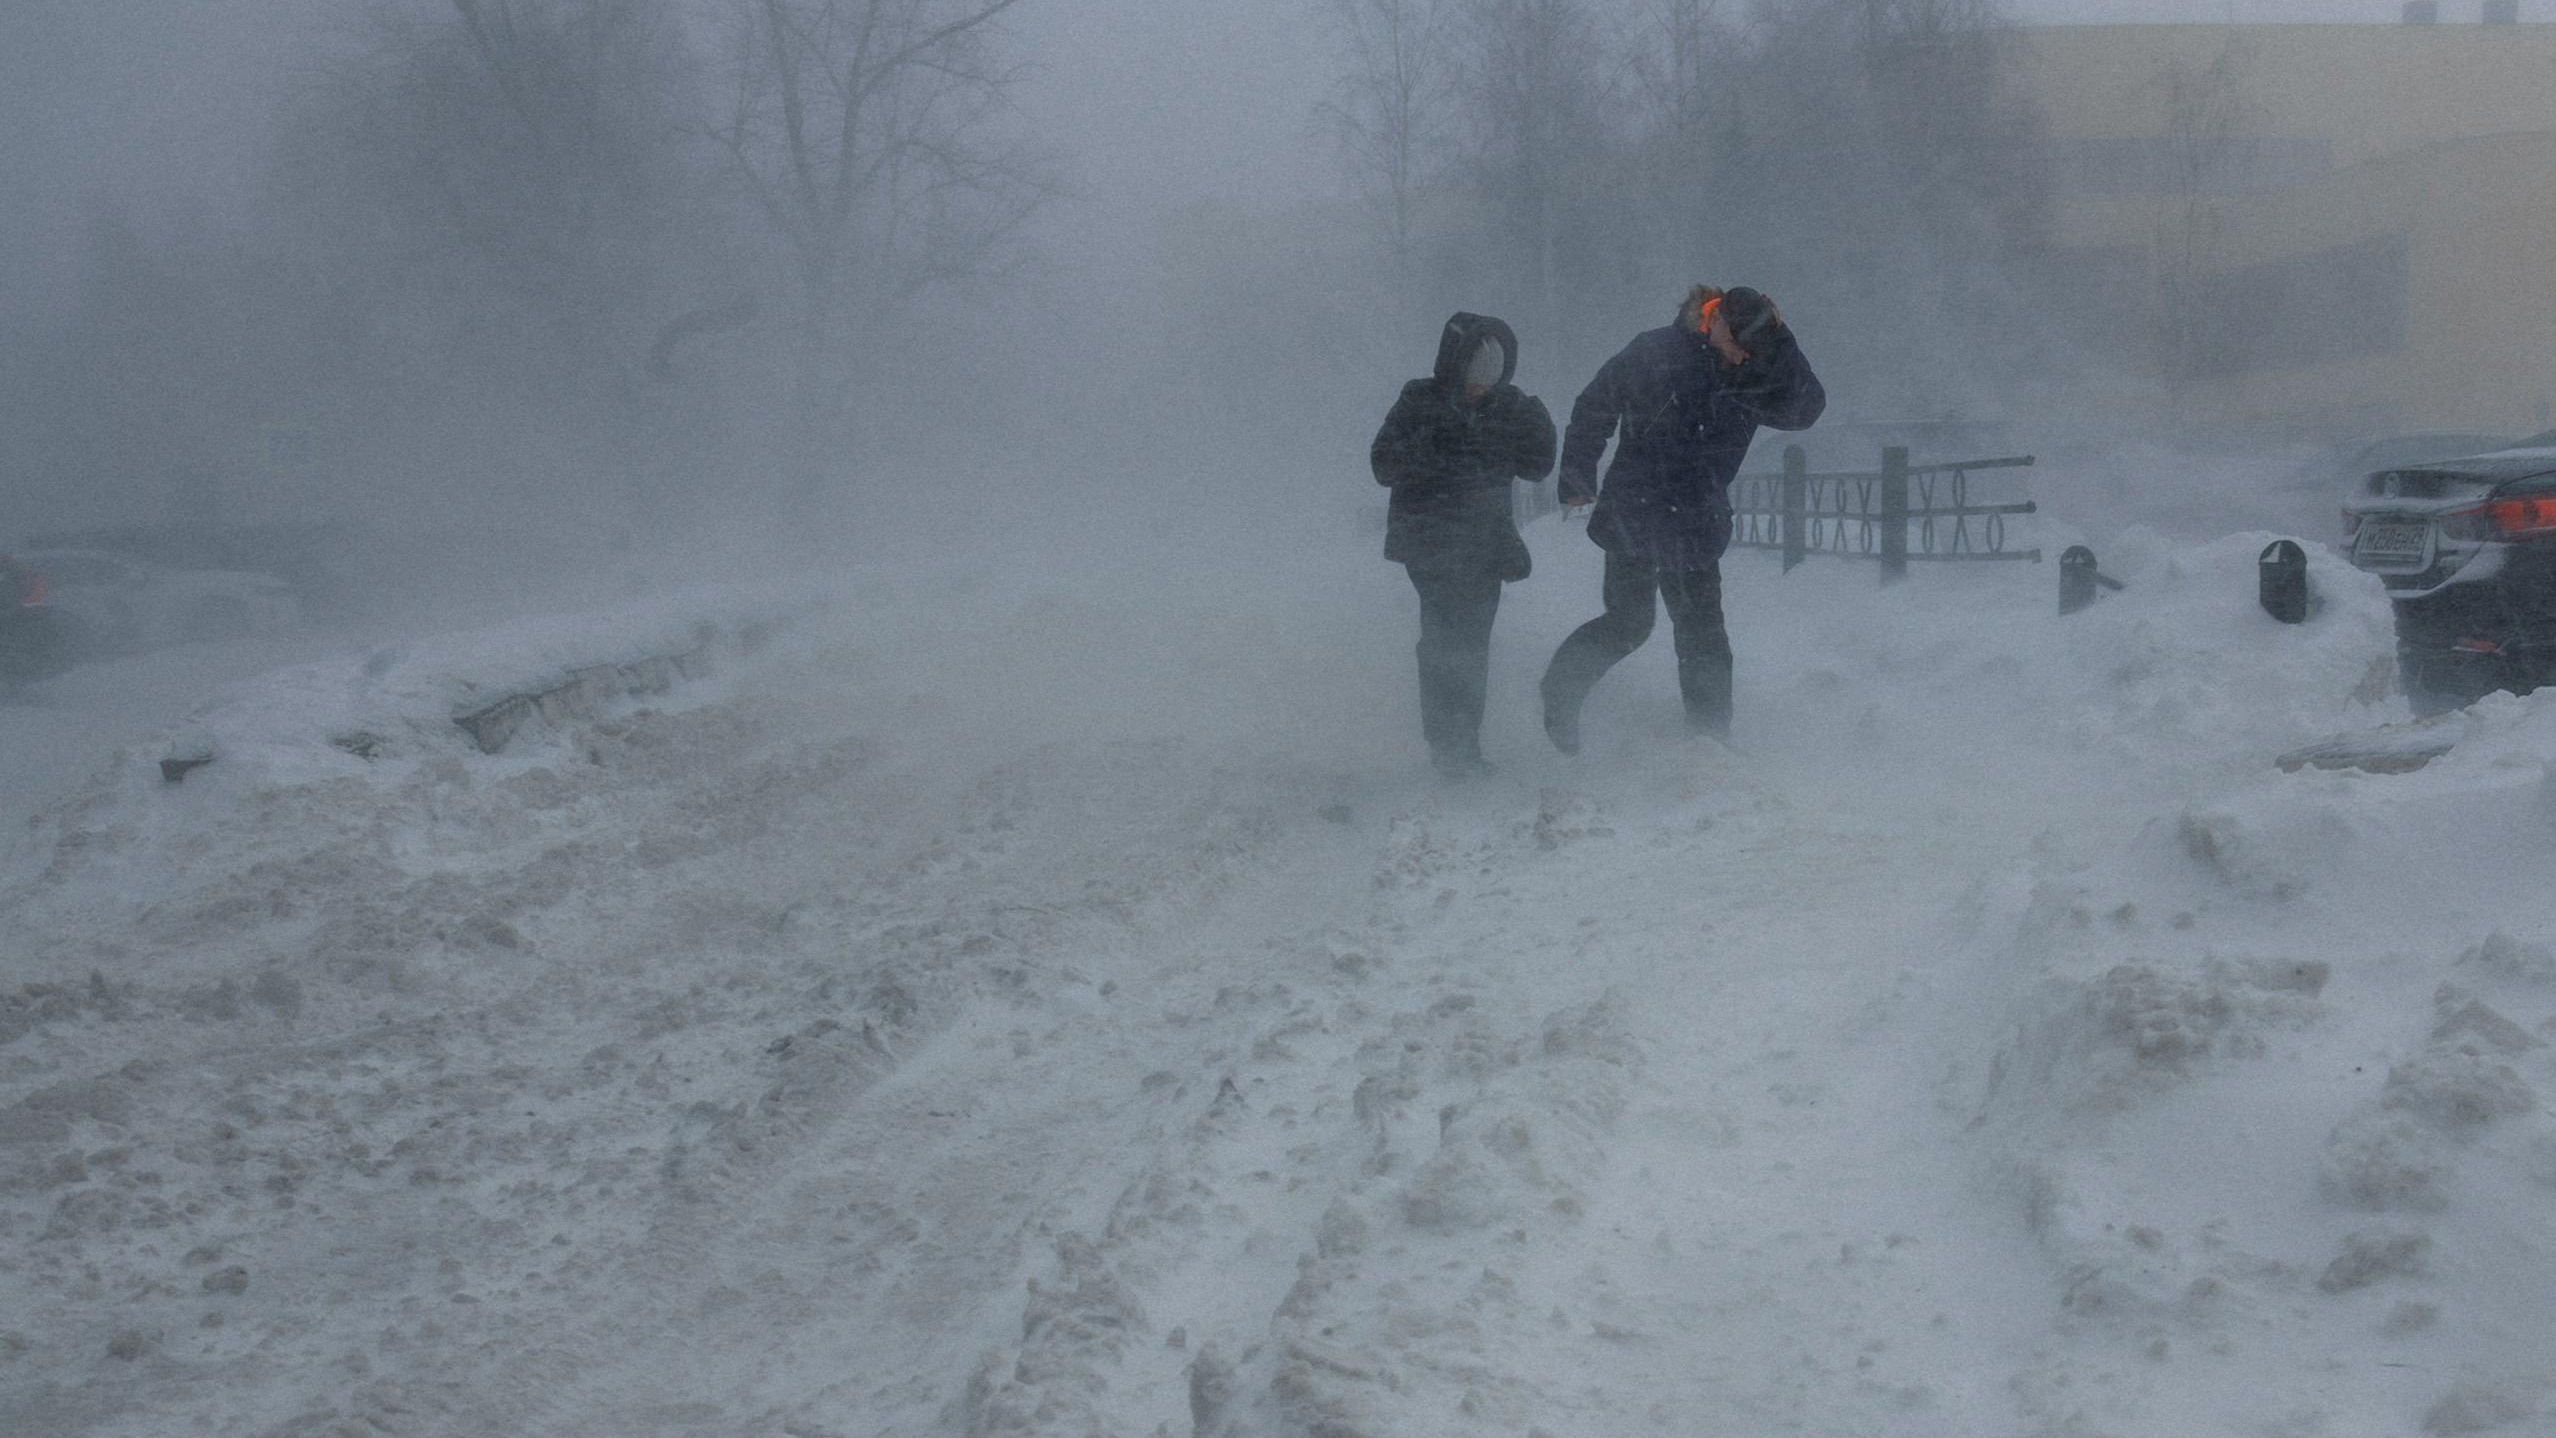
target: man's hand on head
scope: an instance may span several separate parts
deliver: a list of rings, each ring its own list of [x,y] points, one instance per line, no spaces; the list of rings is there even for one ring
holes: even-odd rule
[[[1732,293],[1748,303],[1749,309],[1740,317],[1747,330],[1747,344],[1743,343],[1731,320],[1732,299],[1728,297],[1714,309],[1705,337],[1727,365],[1738,366],[1753,357],[1752,344],[1762,347],[1784,328],[1780,307],[1771,298],[1753,290],[1740,290]]]
[[[1737,366],[1746,362],[1750,357],[1750,353],[1738,345],[1731,332],[1726,314],[1717,307],[1705,332],[1705,339],[1728,366]]]

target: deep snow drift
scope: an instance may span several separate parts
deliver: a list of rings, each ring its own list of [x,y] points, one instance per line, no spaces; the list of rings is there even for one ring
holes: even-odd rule
[[[2281,627],[2252,603],[2258,535],[2116,546],[2128,590],[2062,619],[2049,565],[1941,566],[1883,592],[1865,566],[1735,555],[1726,568],[1742,695],[1734,746],[1679,740],[1665,632],[1599,688],[1576,761],[1543,748],[1528,696],[1552,643],[1594,610],[1598,556],[1573,525],[1545,519],[1496,632],[1490,781],[1440,788],[1418,760],[1406,584],[1356,536],[1237,581],[1233,556],[1055,557],[1037,573],[959,558],[865,567],[826,591],[688,592],[593,617],[501,626],[284,670],[220,694],[9,834],[0,881],[0,1426],[13,1435],[867,1435],[2384,1434],[2548,1431],[2555,1154],[2555,695],[2478,705],[2450,754],[2409,775],[2275,768],[2283,752],[2397,719],[2384,597],[2320,551],[2312,621]],[[672,686],[533,726],[490,756],[450,721],[477,694],[706,643]],[[157,766],[177,751],[215,756],[176,785]]]

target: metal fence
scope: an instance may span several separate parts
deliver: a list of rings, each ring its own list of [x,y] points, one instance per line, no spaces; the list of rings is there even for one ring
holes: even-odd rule
[[[1781,552],[1787,572],[1812,554],[1879,561],[1883,584],[1903,579],[1911,561],[2040,561],[2039,549],[2007,549],[2007,518],[2036,512],[2031,499],[1997,503],[1972,503],[1970,476],[1981,471],[2030,467],[2034,458],[2022,456],[1911,465],[1905,447],[1884,448],[1877,471],[1810,473],[1802,447],[1786,447],[1782,472],[1735,476],[1729,491],[1734,520],[1733,546]]]

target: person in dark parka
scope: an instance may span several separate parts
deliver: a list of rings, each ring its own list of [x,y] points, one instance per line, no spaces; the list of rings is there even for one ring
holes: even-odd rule
[[[1444,325],[1433,375],[1406,383],[1370,447],[1376,481],[1391,489],[1384,556],[1405,565],[1420,602],[1420,637],[1416,648],[1423,730],[1436,769],[1453,778],[1487,772],[1479,742],[1487,679],[1489,639],[1503,583],[1527,578],[1532,563],[1512,516],[1511,479],[1541,480],[1553,469],[1556,433],[1544,403],[1514,386],[1519,347],[1512,328],[1494,317],[1458,312]]]
[[[1726,490],[1760,425],[1786,430],[1807,429],[1824,410],[1825,392],[1773,301],[1753,289],[1697,287],[1689,293],[1675,324],[1639,334],[1602,367],[1574,404],[1560,462],[1560,500],[1566,507],[1591,504],[1589,535],[1606,553],[1602,615],[1577,628],[1556,651],[1540,684],[1547,734],[1564,753],[1578,753],[1580,712],[1587,694],[1605,672],[1646,640],[1664,601],[1672,622],[1682,699],[1691,730],[1726,738],[1732,707],[1732,656],[1721,601],[1719,562],[1731,539],[1732,516]],[[1619,443],[1600,490],[1597,461],[1611,437]]]

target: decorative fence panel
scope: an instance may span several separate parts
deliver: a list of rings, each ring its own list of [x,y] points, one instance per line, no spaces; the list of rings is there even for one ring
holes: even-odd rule
[[[1879,561],[1885,585],[1902,578],[1911,561],[2040,561],[2039,549],[2007,549],[2007,518],[2036,512],[2031,499],[1998,503],[1973,503],[1970,476],[1980,471],[2031,467],[2031,456],[1980,459],[1911,466],[1906,448],[1885,448],[1877,471],[1811,473],[1800,445],[1786,447],[1782,472],[1735,476],[1730,489],[1734,526],[1733,546],[1781,552],[1786,571],[1812,554]]]

